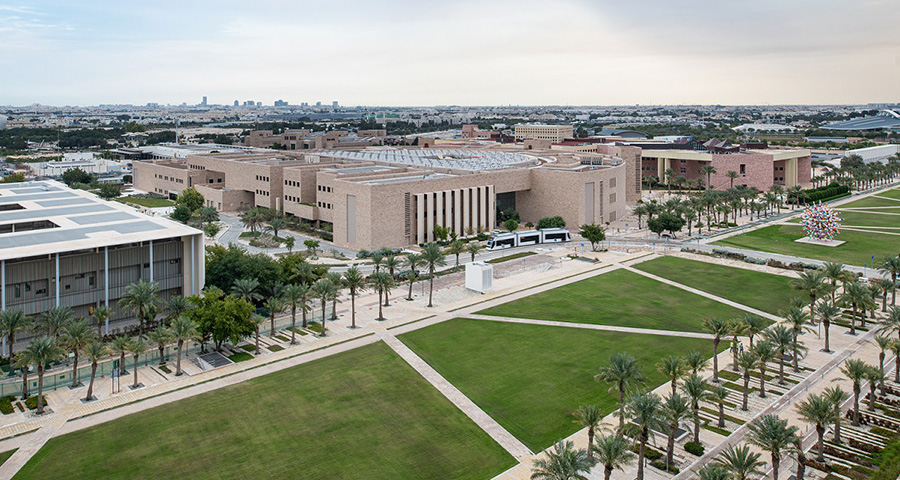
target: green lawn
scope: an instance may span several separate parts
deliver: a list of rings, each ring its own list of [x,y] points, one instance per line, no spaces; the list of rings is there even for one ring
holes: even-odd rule
[[[881,192],[880,191],[877,195],[896,199],[900,200],[900,188],[895,188],[893,189]]]
[[[728,318],[744,315],[743,311],[625,270],[617,270],[483,310],[479,314],[560,321],[696,332],[702,330],[701,325],[704,318],[715,316]]]
[[[400,339],[437,370],[505,428],[534,451],[540,450],[582,428],[573,423],[571,413],[581,405],[595,404],[605,413],[615,411],[618,397],[607,392],[609,385],[596,382],[592,379],[600,367],[613,353],[628,352],[639,360],[645,374],[649,379],[648,386],[656,386],[664,381],[654,366],[663,355],[696,350],[712,354],[711,341],[673,337],[668,337],[463,319],[455,319],[401,335]]]
[[[501,263],[526,257],[536,255],[536,252],[520,252],[518,253],[502,257],[495,258],[487,261],[486,263],[495,264]]]
[[[488,479],[516,463],[514,459],[383,343],[377,343],[166,405],[132,414],[120,419],[51,439],[22,469],[15,479],[80,478],[95,479],[155,478],[276,479],[387,479],[410,478],[437,479]]]
[[[790,288],[791,279],[787,277],[676,257],[669,256],[658,258],[635,265],[637,269],[746,305],[776,315],[781,309],[788,307],[791,298],[800,294]]]
[[[8,451],[2,452],[0,452],[0,465],[1,465],[13,455],[17,449],[13,449]]]
[[[175,205],[173,201],[166,199],[145,198],[128,196],[125,196],[114,199],[117,201],[124,203],[129,203],[149,208],[166,207]]]
[[[790,255],[827,261],[834,261],[859,266],[872,263],[871,258],[874,254],[876,262],[880,263],[885,256],[897,254],[900,237],[872,232],[864,232],[844,230],[834,238],[847,242],[837,247],[831,247],[794,242],[803,236],[802,228],[798,225],[771,225],[750,232],[714,242],[713,244]]]
[[[900,207],[900,201],[893,200],[871,196],[844,204],[836,206],[837,209],[848,208],[886,207]]]
[[[843,220],[841,224],[846,226],[881,227],[894,227],[894,229],[885,230],[891,232],[897,232],[896,228],[900,227],[900,206],[896,209],[870,211],[880,213],[871,213],[856,211],[840,211],[839,214]]]

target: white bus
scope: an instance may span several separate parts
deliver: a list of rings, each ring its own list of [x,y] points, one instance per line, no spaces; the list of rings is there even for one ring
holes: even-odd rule
[[[571,240],[570,234],[568,230],[561,228],[552,228],[550,229],[519,231],[494,235],[487,243],[487,250],[496,250],[514,247],[548,243],[566,242]]]

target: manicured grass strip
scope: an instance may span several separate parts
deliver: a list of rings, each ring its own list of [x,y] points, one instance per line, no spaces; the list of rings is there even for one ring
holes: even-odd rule
[[[743,311],[625,270],[617,270],[483,310],[477,313],[488,315],[595,324],[696,332],[701,331],[702,319],[714,316],[729,318],[743,315]]]
[[[236,363],[250,360],[254,358],[251,354],[244,352],[237,352],[227,357],[231,360]]]
[[[173,201],[166,199],[146,198],[126,196],[128,197],[119,197],[114,200],[124,203],[128,203],[149,208],[153,208],[173,206],[175,204]]]
[[[875,233],[844,230],[834,239],[847,242],[837,247],[831,247],[794,242],[803,236],[802,229],[799,225],[772,225],[715,242],[713,244],[796,256],[836,262],[859,266],[872,263],[871,256],[875,256],[876,262],[880,262],[885,256],[896,255],[897,236]]]
[[[871,213],[856,211],[842,211],[838,213],[843,220],[841,225],[857,227],[900,227],[900,202],[895,202],[899,204],[897,209],[883,210],[878,213]],[[893,229],[888,229],[889,232],[900,233],[900,231]]]
[[[685,338],[595,331],[533,325],[463,319],[454,319],[400,335],[400,339],[510,432],[534,451],[540,450],[582,428],[572,422],[571,413],[581,405],[596,404],[605,414],[617,409],[618,396],[607,392],[609,385],[593,381],[599,367],[614,353],[626,352],[638,359],[651,388],[665,381],[654,365],[665,355],[694,350],[712,354],[712,341]]]
[[[296,478],[363,479],[429,478],[474,479],[490,478],[516,463],[514,459],[383,343],[376,343],[210,392],[51,439],[21,470],[15,479],[50,478],[121,479],[141,478],[292,479]]]
[[[15,453],[17,449],[13,449],[8,451],[2,452],[0,452],[0,465],[2,465],[7,460]]]
[[[486,263],[495,264],[513,260],[534,255],[537,253],[534,252],[521,252],[507,256],[492,259],[487,261]]]
[[[269,351],[273,352],[277,352],[285,349],[283,347],[279,345],[272,345],[268,347],[266,347]]]
[[[635,265],[634,268],[725,298],[750,307],[773,314],[788,306],[792,298],[799,294],[790,288],[791,279],[787,277],[722,265],[669,256],[665,256]]]

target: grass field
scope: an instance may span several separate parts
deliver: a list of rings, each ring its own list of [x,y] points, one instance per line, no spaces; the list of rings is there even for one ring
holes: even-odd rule
[[[664,382],[654,365],[664,354],[689,352],[694,349],[712,355],[711,341],[673,337],[667,337],[463,319],[455,319],[401,335],[400,339],[511,433],[536,452],[582,428],[573,423],[571,413],[581,405],[595,404],[608,414],[617,408],[618,397],[607,392],[609,385],[596,382],[592,379],[600,367],[613,353],[628,352],[640,361],[644,375],[649,378],[648,386],[655,386]]]
[[[437,479],[488,479],[514,464],[515,460],[384,344],[377,343],[170,404],[132,414],[120,419],[51,439],[23,468],[15,479],[61,478],[78,479],[185,478],[242,479],[250,478],[381,479],[414,478]]]
[[[495,264],[502,263],[508,261],[514,260],[534,255],[536,255],[536,252],[521,252],[503,257],[500,257],[488,260],[486,263]]]
[[[676,257],[667,256],[658,258],[635,265],[637,269],[746,305],[770,313],[775,314],[788,306],[791,298],[801,295],[790,288],[791,279],[787,277]]]
[[[124,203],[128,203],[149,208],[166,207],[175,205],[173,201],[166,199],[155,199],[128,196],[116,198],[115,200]]]
[[[0,465],[1,465],[13,455],[17,449],[13,449],[8,451],[2,452],[0,452]]]
[[[618,270],[489,308],[478,313],[488,315],[517,317],[536,319],[695,332],[701,331],[702,319],[713,316],[732,317],[743,315],[743,311],[737,309],[625,270]]]
[[[713,244],[816,259],[827,261],[833,261],[860,266],[872,263],[872,255],[879,264],[885,256],[898,254],[899,236],[879,233],[844,230],[834,239],[847,242],[837,247],[830,247],[794,242],[803,236],[802,228],[798,225],[772,225],[715,242]]]

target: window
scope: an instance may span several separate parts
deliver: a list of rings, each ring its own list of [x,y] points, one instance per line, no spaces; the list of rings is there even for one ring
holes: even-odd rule
[[[684,167],[680,168],[680,173],[686,173],[686,168],[682,168]]]
[[[742,175],[746,175],[746,164],[740,164],[739,167],[739,174]]]

